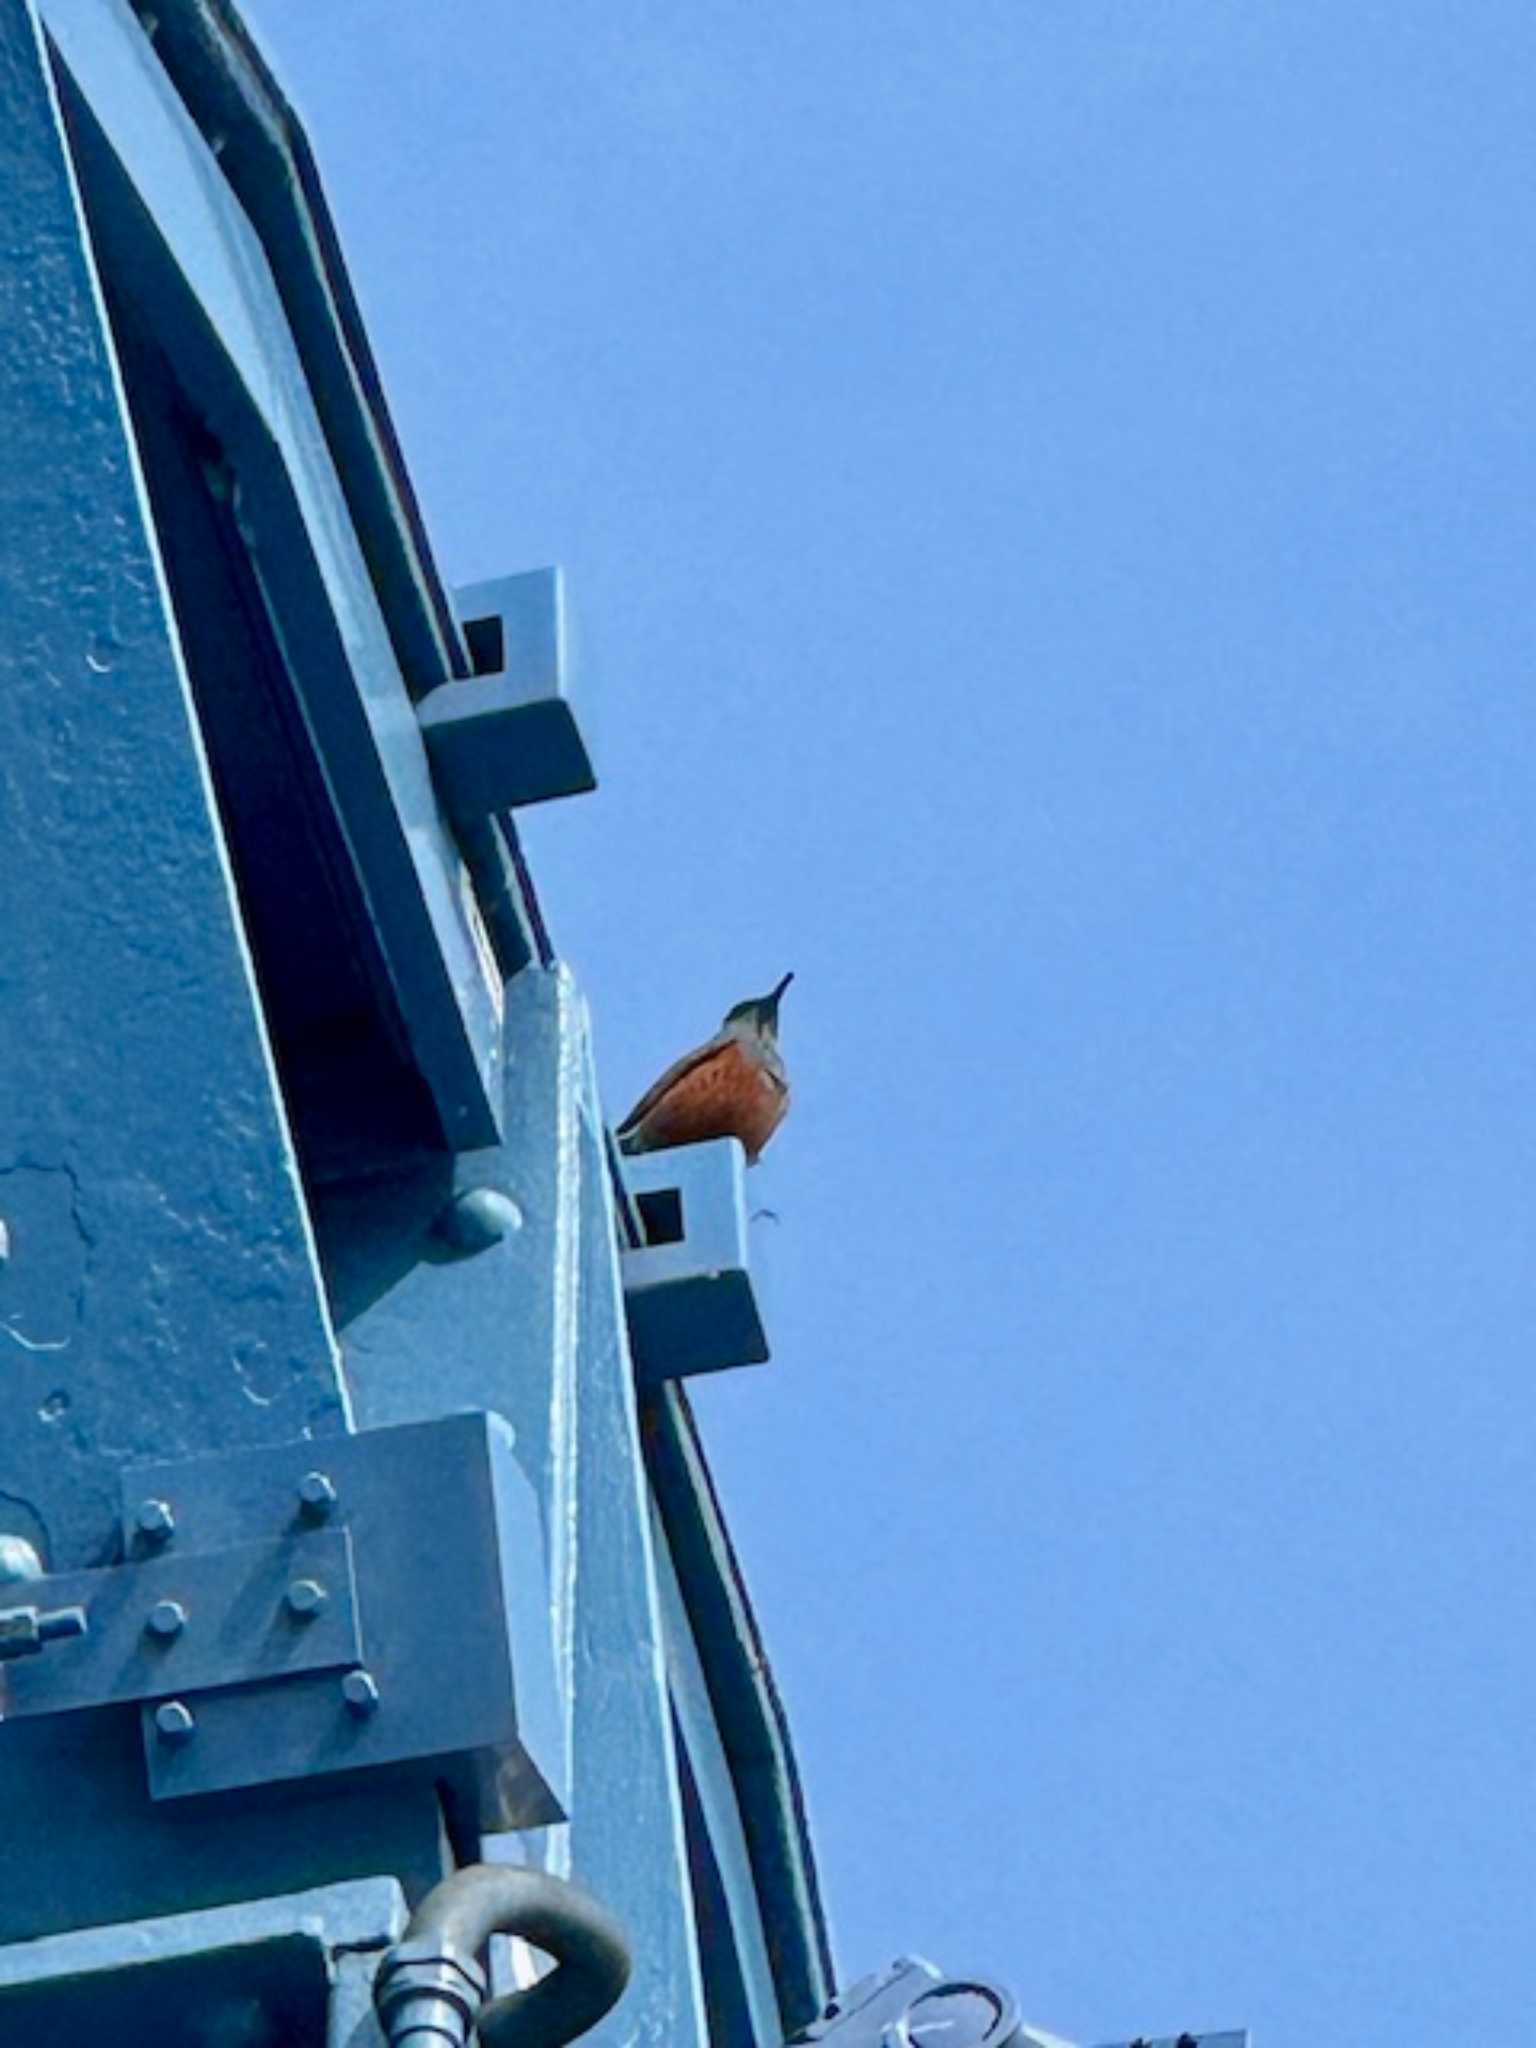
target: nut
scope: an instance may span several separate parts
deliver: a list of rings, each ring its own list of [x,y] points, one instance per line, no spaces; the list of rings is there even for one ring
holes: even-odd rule
[[[147,1618],[146,1626],[151,1633],[160,1638],[169,1640],[180,1634],[187,1622],[187,1611],[181,1603],[173,1599],[162,1599],[152,1607]]]
[[[162,1544],[169,1541],[175,1532],[175,1519],[169,1503],[157,1498],[149,1498],[141,1503],[135,1514],[135,1528],[146,1541],[155,1544]]]
[[[177,1745],[190,1741],[196,1730],[195,1719],[189,1708],[178,1699],[161,1703],[155,1710],[155,1723],[160,1740],[165,1744]]]

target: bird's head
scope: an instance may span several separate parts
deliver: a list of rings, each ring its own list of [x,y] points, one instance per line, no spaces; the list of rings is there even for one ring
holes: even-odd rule
[[[768,995],[743,1000],[735,1005],[727,1012],[722,1029],[731,1032],[751,1032],[771,1039],[776,1037],[779,1005],[783,994],[794,977],[792,972],[786,974]]]

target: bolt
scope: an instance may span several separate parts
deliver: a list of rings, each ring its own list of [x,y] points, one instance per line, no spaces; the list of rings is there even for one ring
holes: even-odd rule
[[[465,1189],[454,1195],[438,1216],[434,1225],[435,1232],[457,1251],[468,1254],[486,1250],[522,1228],[523,1214],[513,1199],[500,1190],[484,1186]]]
[[[32,1581],[43,1577],[42,1561],[35,1547],[25,1539],[14,1535],[0,1534],[0,1585]]]
[[[299,1620],[308,1621],[316,1617],[327,1601],[326,1589],[317,1580],[305,1578],[296,1580],[289,1585],[285,1597],[287,1606],[292,1616]]]
[[[172,1599],[165,1599],[156,1603],[151,1609],[147,1619],[147,1629],[159,1638],[170,1640],[180,1634],[187,1622],[187,1611],[181,1603]]]
[[[358,1669],[347,1673],[341,1683],[341,1689],[347,1710],[359,1719],[370,1717],[377,1709],[380,1702],[380,1691],[375,1679],[366,1669]]]
[[[38,1619],[38,1635],[41,1642],[72,1639],[88,1633],[88,1617],[83,1607],[77,1605],[39,1614]]]
[[[177,1699],[161,1703],[155,1710],[155,1722],[160,1741],[170,1745],[187,1743],[195,1733],[196,1725],[194,1716],[185,1704]]]
[[[326,1473],[317,1470],[307,1473],[299,1484],[298,1491],[301,1515],[308,1521],[320,1523],[329,1517],[338,1497],[335,1485]]]
[[[162,1499],[150,1498],[140,1504],[135,1517],[135,1526],[139,1534],[149,1543],[159,1545],[168,1542],[175,1533],[175,1519],[169,1504]]]

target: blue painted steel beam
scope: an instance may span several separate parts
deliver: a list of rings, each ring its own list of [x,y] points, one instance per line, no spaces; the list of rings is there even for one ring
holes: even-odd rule
[[[740,2008],[734,2013],[711,2011],[714,2038],[741,2039],[740,2048],[777,2048],[786,2033],[767,1951],[762,1915],[736,1789],[664,1532],[658,1524],[653,1534],[671,1699],[695,1811],[684,1816],[703,1839],[690,1845],[690,1861],[711,1870],[725,1924],[712,1926],[701,1941],[701,1966],[707,1999],[713,2006],[725,2001],[711,1996],[717,1979],[726,1979]]]
[[[0,1530],[34,1539],[54,1569],[94,1565],[112,1553],[117,1468],[126,1459],[340,1429],[344,1401],[228,870],[46,65],[28,9],[0,14],[0,176],[10,229],[0,249],[0,384],[0,531],[0,636],[7,672],[0,698],[0,861],[9,909],[0,991],[7,1031],[0,1071],[0,1205],[11,1247],[0,1281]]]
[[[782,1704],[722,1517],[684,1389],[674,1382],[644,1394],[641,1411],[648,1474],[735,1791],[779,2004],[787,2030],[813,2020],[837,1984],[799,1777]]]
[[[421,694],[448,675],[468,671],[444,597],[307,140],[235,8],[176,0],[135,0],[135,8],[181,101],[206,141],[218,147],[220,170],[268,252],[321,423],[412,694]],[[48,5],[99,10],[103,0],[48,0]]]
[[[252,972],[42,39],[30,6],[0,9],[0,173],[8,230],[0,246],[0,387],[0,649],[0,864],[9,915],[0,980],[0,1207],[9,1246],[0,1281],[0,1534],[27,1539],[53,1571],[98,1567],[116,1556],[118,1473],[127,1463],[341,1432],[346,1404]],[[403,1783],[386,1802],[323,1781],[242,1813],[156,1811],[148,1800],[136,1708],[4,1724],[6,1811],[0,1838],[0,1942],[94,1921],[127,1920],[385,1869],[418,1891],[444,1867],[440,1809],[430,1781]]]
[[[385,620],[355,535],[268,256],[225,182],[223,170],[165,78],[148,38],[124,0],[47,0],[48,25],[80,96],[76,117],[93,230],[112,291],[131,305],[231,465],[240,493],[236,515],[288,659],[290,680],[382,953],[385,977],[450,1146],[492,1142],[499,1097],[499,975],[462,855],[442,815]]]
[[[326,1190],[327,1236],[352,1245],[350,1263],[333,1277],[357,1419],[366,1428],[460,1407],[493,1407],[513,1424],[517,1458],[537,1494],[549,1553],[549,1626],[565,1706],[570,1828],[486,1839],[487,1854],[536,1861],[589,1887],[628,1927],[637,1961],[634,1979],[615,2013],[592,2036],[594,2048],[644,2038],[676,2048],[702,2048],[705,2034],[631,1363],[625,1334],[612,1191],[584,1006],[566,970],[526,969],[507,988],[506,1144],[398,1176],[391,1184]],[[476,1246],[435,1225],[473,1191],[496,1194],[516,1218]]]

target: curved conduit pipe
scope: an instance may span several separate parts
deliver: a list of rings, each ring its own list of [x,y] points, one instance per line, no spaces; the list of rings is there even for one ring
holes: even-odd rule
[[[463,1867],[434,1887],[414,1910],[401,1940],[385,1957],[374,1983],[375,2004],[389,2048],[466,2048],[474,2030],[483,2048],[561,2048],[594,2025],[616,2002],[628,1981],[632,1963],[625,1933],[614,1917],[584,1890],[558,1877],[525,1867],[479,1864]],[[489,1979],[477,1960],[493,1932],[520,1937],[556,1958],[557,1968],[534,1985],[484,2004]]]

